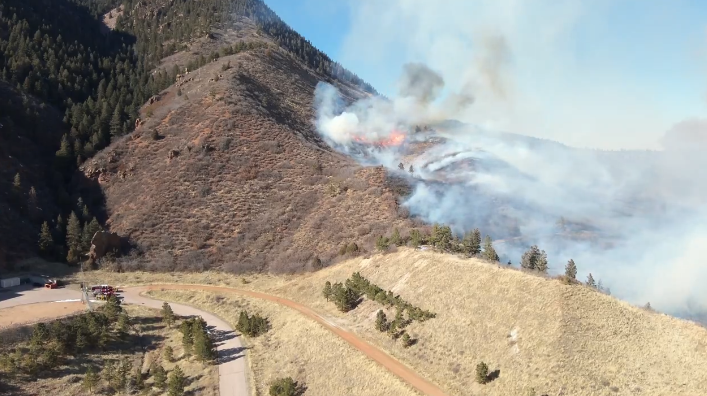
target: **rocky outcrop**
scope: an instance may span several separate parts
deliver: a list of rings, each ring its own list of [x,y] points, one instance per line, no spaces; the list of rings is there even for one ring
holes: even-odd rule
[[[99,259],[105,256],[109,252],[116,250],[120,250],[122,245],[122,238],[117,233],[113,233],[106,231],[97,231],[94,235],[91,241],[91,246],[89,254],[89,261],[94,263]]]

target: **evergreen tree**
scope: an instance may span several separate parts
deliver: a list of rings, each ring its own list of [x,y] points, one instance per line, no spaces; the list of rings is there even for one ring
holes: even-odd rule
[[[547,256],[544,250],[542,250],[538,259],[536,263],[536,270],[539,272],[543,273],[547,273],[548,267],[548,263]]]
[[[117,321],[118,330],[123,334],[127,334],[130,326],[130,320],[129,316],[126,312],[122,312],[118,317],[118,323]]]
[[[332,290],[331,283],[330,281],[326,281],[323,291],[323,295],[327,301],[328,302],[330,297],[332,296]]]
[[[413,165],[410,165],[409,169],[409,173],[412,175],[414,172],[414,170]]]
[[[175,320],[175,316],[172,310],[170,305],[166,302],[164,302],[162,306],[162,318],[164,323],[165,323],[171,328]]]
[[[132,370],[132,364],[127,358],[123,358],[121,361],[117,371],[116,388],[119,389],[125,389],[128,385],[129,381],[129,377]]]
[[[42,254],[46,256],[52,252],[54,247],[53,237],[50,231],[48,222],[45,221],[41,227],[41,231],[39,237],[39,249]]]
[[[163,352],[163,358],[168,362],[174,362],[174,355],[173,348],[170,346],[166,346]]]
[[[402,246],[404,242],[403,241],[400,235],[398,228],[394,228],[394,230],[389,242],[393,245],[398,246]]]
[[[91,393],[98,383],[99,379],[98,375],[94,370],[93,366],[89,366],[84,377],[82,385],[85,390]]]
[[[480,384],[485,384],[488,382],[489,378],[489,369],[487,365],[483,362],[481,362],[477,365],[476,370],[476,382]]]
[[[590,272],[587,278],[586,285],[590,287],[595,288],[597,287],[595,280],[591,273]]]
[[[116,295],[111,295],[106,301],[105,305],[102,307],[102,313],[107,317],[109,321],[113,321],[119,316],[122,311],[122,307],[120,305],[120,301],[114,296]]]
[[[463,252],[469,256],[473,256],[478,255],[481,251],[481,235],[479,229],[475,229],[467,233],[464,237],[462,241],[463,248]]]
[[[103,365],[102,376],[105,381],[112,387],[116,384],[115,383],[117,373],[114,361],[105,359]]]
[[[412,229],[410,233],[410,245],[413,247],[417,247],[421,245],[422,243],[422,236],[419,230],[415,229]]]
[[[379,310],[377,314],[376,320],[376,324],[375,325],[377,330],[381,331],[379,332],[384,332],[388,330],[389,325],[385,314],[382,310]]]
[[[565,268],[565,276],[568,281],[572,282],[576,281],[577,269],[575,262],[571,259],[570,259],[567,264]]]
[[[16,194],[21,194],[22,186],[21,177],[19,173],[18,173],[14,176],[13,183],[13,190],[14,190]]]
[[[175,366],[169,376],[168,385],[168,396],[180,396],[184,395],[184,388],[186,383],[186,379],[183,372],[179,366]]]
[[[154,381],[154,386],[164,391],[166,384],[166,373],[164,369],[160,364],[156,364],[151,371]]]
[[[214,360],[216,356],[216,351],[213,342],[208,334],[204,328],[195,331],[194,339],[194,352],[197,358],[201,361],[205,362]]]
[[[69,218],[66,231],[66,242],[67,248],[76,252],[80,252],[81,245],[82,227],[79,219],[75,212],[72,212]]]
[[[141,366],[136,366],[134,376],[134,380],[135,388],[139,391],[143,390],[145,386],[144,381],[145,380],[144,376],[142,372]]]
[[[493,246],[491,238],[487,234],[484,241],[484,245],[483,258],[490,261],[499,261],[499,257],[496,252]]]
[[[389,246],[389,242],[387,237],[383,236],[379,236],[376,241],[376,249],[380,251],[385,251],[387,250]]]
[[[90,250],[93,237],[96,233],[102,229],[94,216],[91,221],[85,225],[82,234],[82,238],[81,247],[83,252],[87,252]]]
[[[110,133],[114,138],[123,135],[123,128],[122,111],[120,107],[116,106],[110,121]]]
[[[398,165],[398,169],[404,171],[405,167],[403,163],[401,161]]]

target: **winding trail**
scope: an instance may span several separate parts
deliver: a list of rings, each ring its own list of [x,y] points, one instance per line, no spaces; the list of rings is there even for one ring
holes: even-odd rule
[[[206,322],[208,326],[213,326],[213,333],[227,335],[220,340],[217,335],[217,340],[219,383],[219,396],[246,396],[250,395],[248,388],[246,359],[245,352],[239,337],[235,336],[234,331],[228,323],[210,313],[199,310],[190,306],[169,302],[170,306],[175,314],[182,316],[201,316]],[[152,286],[136,287],[121,288],[120,294],[123,298],[124,303],[129,304],[141,305],[151,308],[161,309],[164,301],[141,295],[145,291],[156,288]],[[158,287],[166,289],[170,287]]]
[[[418,375],[414,371],[383,351],[368,343],[352,333],[343,329],[306,306],[287,299],[259,292],[217,286],[182,284],[167,284],[161,285],[157,284],[147,286],[123,288],[123,295],[138,296],[143,291],[161,289],[207,291],[222,293],[233,293],[274,302],[295,310],[309,318],[314,320],[384,367],[414,388],[426,395],[437,396],[446,396],[445,392],[437,386]],[[221,386],[222,395],[244,395],[247,393],[224,393],[223,382]],[[210,325],[211,321],[204,314],[200,314]],[[245,370],[245,359],[237,359],[236,362],[242,362]],[[176,313],[180,313],[175,309],[177,304],[170,303]],[[194,308],[183,306],[193,310]]]

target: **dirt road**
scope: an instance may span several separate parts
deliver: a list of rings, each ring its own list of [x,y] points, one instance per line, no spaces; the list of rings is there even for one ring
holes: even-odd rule
[[[261,299],[272,301],[295,310],[319,323],[337,335],[400,378],[425,395],[442,396],[446,395],[443,390],[418,375],[409,368],[391,356],[356,336],[356,335],[339,327],[309,308],[293,301],[286,299],[262,293],[224,287],[201,285],[153,285],[137,288],[129,288],[133,290],[166,289],[207,291],[223,293],[235,293]]]
[[[73,313],[86,310],[86,305],[80,301],[74,302],[43,302],[21,305],[0,309],[0,328],[10,326],[36,322],[50,320],[69,315]]]
[[[230,335],[216,342],[219,359],[219,382],[220,396],[245,396],[249,395],[246,369],[245,351],[238,336],[237,338],[229,324],[212,314],[188,306],[170,302],[171,309],[179,316],[201,316],[209,326],[213,326],[217,333]],[[130,287],[128,288],[121,288],[122,292],[120,294],[123,298],[124,303],[129,304],[142,305],[147,307],[161,309],[163,301],[140,295],[141,293],[155,287]]]

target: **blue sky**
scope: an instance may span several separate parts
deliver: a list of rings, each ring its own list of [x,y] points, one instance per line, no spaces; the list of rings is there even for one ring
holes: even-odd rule
[[[449,93],[473,86],[478,105],[464,120],[499,129],[553,139],[577,146],[608,148],[657,148],[656,143],[665,131],[683,119],[707,117],[707,2],[694,0],[532,0],[449,0],[437,2],[422,0],[266,0],[267,4],[291,26],[322,50],[389,96],[395,94],[395,83],[403,64],[410,61],[425,62],[444,77]],[[509,46],[510,62],[499,67],[498,74],[510,95],[502,101],[489,92],[483,81],[491,52],[484,52],[481,38],[490,34],[504,37]]]

